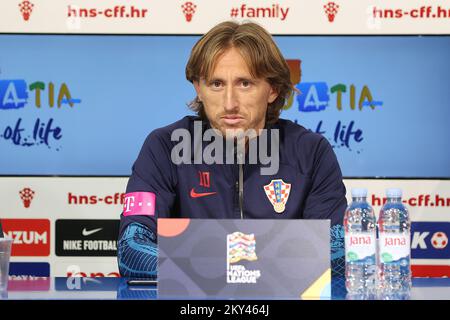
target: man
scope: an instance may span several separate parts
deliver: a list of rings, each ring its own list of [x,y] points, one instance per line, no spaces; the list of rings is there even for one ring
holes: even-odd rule
[[[342,223],[346,205],[345,190],[339,165],[331,146],[325,138],[290,121],[279,119],[281,109],[293,91],[289,69],[285,60],[268,32],[254,23],[239,24],[232,22],[225,22],[216,26],[203,36],[193,48],[186,69],[186,77],[194,86],[197,96],[190,106],[199,115],[184,118],[166,127],[154,130],[147,138],[134,165],[127,187],[124,209],[122,214],[118,250],[119,268],[122,276],[137,277],[156,277],[157,254],[156,218],[164,217],[263,219],[331,219],[332,228],[338,228]],[[341,229],[334,229],[334,233],[342,235]],[[338,248],[343,240],[336,239]]]

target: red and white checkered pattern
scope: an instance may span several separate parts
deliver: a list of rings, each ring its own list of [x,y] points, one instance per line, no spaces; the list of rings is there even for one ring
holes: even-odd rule
[[[337,13],[339,9],[339,5],[333,2],[330,2],[325,5],[324,4],[325,13],[328,14],[335,14]]]
[[[286,204],[287,201],[290,193],[291,185],[286,183],[282,180],[272,180],[270,184],[264,186],[264,189],[267,196],[270,202],[274,205],[277,203],[275,193],[274,182],[279,181],[281,182],[281,203]]]

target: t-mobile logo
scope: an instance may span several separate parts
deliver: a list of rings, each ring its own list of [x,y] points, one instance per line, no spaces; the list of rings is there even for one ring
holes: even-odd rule
[[[131,196],[125,197],[124,209],[124,213],[127,213],[131,211],[131,207],[134,207],[135,197]]]
[[[154,215],[155,207],[155,194],[150,192],[132,192],[134,193],[129,193],[125,195],[124,205],[124,209],[123,213],[125,216],[132,215]]]

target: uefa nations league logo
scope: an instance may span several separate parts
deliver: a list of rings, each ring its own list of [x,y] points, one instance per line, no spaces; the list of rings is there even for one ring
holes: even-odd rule
[[[241,232],[236,232],[227,235],[227,283],[256,283],[261,274],[261,270],[248,270],[244,265],[236,264],[242,260],[246,260],[252,262],[257,260],[256,249],[256,242],[254,234],[245,234]]]

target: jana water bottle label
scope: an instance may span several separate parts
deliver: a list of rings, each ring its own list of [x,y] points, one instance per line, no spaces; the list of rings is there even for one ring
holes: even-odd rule
[[[371,234],[363,233],[353,233],[345,236],[345,242],[346,260],[351,262],[361,260],[374,255],[376,250],[375,243],[376,245],[375,235]]]
[[[403,258],[410,256],[410,238],[408,234],[400,234],[392,235],[380,234],[379,243],[380,254],[381,262],[385,263],[389,263],[394,261],[398,261]]]

